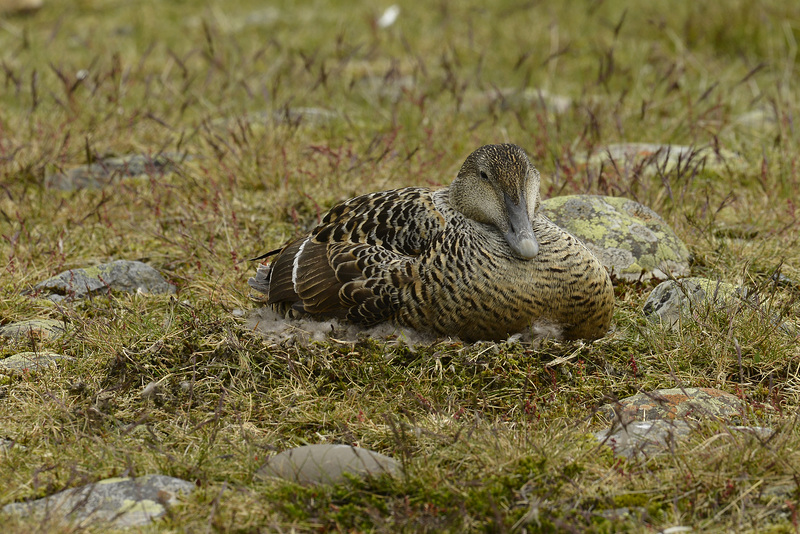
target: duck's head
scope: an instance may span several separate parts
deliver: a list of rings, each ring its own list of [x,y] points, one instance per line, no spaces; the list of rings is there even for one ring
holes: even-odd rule
[[[450,188],[450,201],[452,206],[466,217],[479,222],[493,225],[502,233],[514,253],[524,259],[532,259],[538,254],[539,244],[533,232],[532,223],[540,204],[540,177],[524,150],[514,144],[485,145],[468,156]]]

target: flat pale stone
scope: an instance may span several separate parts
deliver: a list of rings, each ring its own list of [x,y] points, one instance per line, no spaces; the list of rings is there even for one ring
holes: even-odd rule
[[[50,496],[25,503],[13,503],[5,506],[2,512],[28,517],[57,517],[78,527],[108,523],[112,528],[123,528],[146,525],[166,514],[165,506],[176,504],[180,495],[188,495],[195,489],[194,484],[177,478],[161,475],[148,475],[135,478],[111,478],[87,485],[62,491]]]
[[[40,339],[53,338],[57,338],[65,333],[65,325],[63,321],[51,319],[35,319],[31,320],[23,321],[8,324],[4,326],[0,327],[0,336],[8,337],[18,339],[33,336]]]
[[[659,322],[667,328],[674,329],[679,325],[682,319],[686,320],[690,316],[692,309],[710,305],[725,305],[735,300],[739,294],[738,289],[731,284],[699,277],[692,277],[679,280],[667,280],[661,283],[652,290],[643,307],[643,313],[650,321]]]
[[[656,175],[660,173],[666,174],[684,168],[686,173],[705,170],[719,174],[726,174],[731,171],[746,169],[748,165],[744,158],[729,150],[706,146],[677,145],[650,143],[622,143],[611,144],[596,150],[579,162],[598,174],[602,168],[626,176],[639,173],[646,176]]]
[[[582,241],[612,275],[619,279],[631,280],[666,279],[668,273],[675,277],[681,277],[689,274],[689,251],[684,243],[661,217],[650,209],[635,201],[618,197],[587,195],[570,195],[543,200],[541,204],[541,213]]]
[[[63,172],[54,172],[46,173],[45,180],[45,186],[49,188],[67,191],[83,189],[94,189],[114,185],[125,179],[140,177],[157,177],[177,170],[179,163],[191,158],[185,154],[171,153],[165,153],[154,156],[136,154],[102,159],[92,164],[79,166]]]
[[[398,462],[387,456],[365,449],[348,445],[314,444],[290,449],[271,458],[256,474],[256,478],[279,478],[303,484],[314,483],[336,484],[345,481],[345,473],[361,476],[378,476],[383,474],[396,475],[401,468]]]
[[[167,282],[159,272],[147,264],[138,261],[119,260],[87,268],[71,269],[34,286],[34,291],[41,297],[57,302],[65,299],[76,300],[95,295],[106,294],[111,290],[133,293],[161,294],[175,292],[175,287]]]
[[[508,109],[522,106],[529,107],[541,105],[549,112],[553,114],[562,114],[567,112],[573,105],[573,100],[569,97],[551,93],[543,89],[527,87],[521,90],[513,88],[504,88],[496,90],[490,90],[485,93],[485,98],[490,101],[499,101],[502,109]]]
[[[7,371],[14,374],[33,371],[40,371],[55,366],[58,361],[64,359],[73,359],[66,356],[49,352],[21,352],[13,355],[7,358],[0,360],[0,372]]]

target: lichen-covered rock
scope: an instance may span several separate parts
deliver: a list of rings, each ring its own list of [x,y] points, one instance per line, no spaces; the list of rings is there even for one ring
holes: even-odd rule
[[[611,421],[610,429],[595,433],[597,440],[611,447],[615,454],[627,457],[633,457],[640,454],[649,455],[668,450],[681,440],[689,436],[695,425],[704,421],[718,421],[728,424],[723,431],[747,432],[766,439],[772,432],[771,428],[740,426],[731,423],[736,423],[743,413],[744,405],[737,397],[723,391],[711,388],[672,388],[640,393],[601,408],[597,413]]]
[[[713,388],[671,388],[639,393],[624,399],[613,405],[606,405],[597,412],[610,420],[616,419],[625,424],[635,421],[650,421],[658,419],[683,420],[690,418],[697,420],[711,418],[729,421],[741,415],[743,408],[742,402],[735,395]]]
[[[168,293],[175,293],[175,287],[167,282],[158,271],[146,264],[138,261],[119,260],[87,268],[71,269],[34,286],[34,291],[37,295],[55,302],[65,299],[75,300],[94,295],[106,294],[113,290],[132,293],[138,292],[151,294]]]
[[[71,359],[70,357],[45,351],[46,352],[24,352],[15,354],[0,361],[0,373],[6,372],[13,374],[40,371],[56,365],[59,360],[67,359]]]
[[[595,437],[602,443],[610,447],[615,455],[630,458],[640,455],[648,456],[666,450],[691,433],[691,426],[684,421],[658,419],[651,421],[633,421],[625,425],[617,425],[608,430],[596,433]]]
[[[643,307],[643,314],[652,321],[659,321],[666,327],[672,329],[679,325],[681,318],[687,318],[693,308],[715,304],[725,305],[738,297],[740,291],[731,284],[699,277],[693,277],[680,280],[668,280],[661,283],[652,290]]]
[[[303,484],[312,483],[336,484],[346,480],[345,473],[361,476],[376,476],[384,474],[394,475],[400,471],[400,465],[393,458],[365,449],[348,445],[322,444],[315,444],[290,449],[271,458],[256,474],[256,478],[279,478]]]
[[[645,175],[665,174],[675,171],[695,172],[704,170],[720,174],[747,168],[746,160],[732,151],[709,146],[701,147],[681,145],[638,143],[623,143],[609,145],[593,151],[582,163],[594,172],[599,173],[601,168],[614,170],[623,176],[640,174]]]
[[[51,319],[34,319],[32,320],[22,321],[8,324],[0,327],[0,336],[8,337],[17,339],[21,338],[34,337],[39,339],[56,338],[64,334],[66,329],[63,321]]]
[[[637,202],[625,198],[589,195],[572,195],[547,199],[541,203],[541,212],[553,222],[579,238],[598,258],[605,267],[618,279],[631,280],[666,279],[670,273],[674,278],[689,275],[689,250],[661,217],[650,209]]]
[[[187,160],[188,156],[175,153],[163,153],[156,156],[138,155],[132,155],[103,159],[89,165],[83,165],[64,172],[47,173],[45,177],[45,186],[49,188],[67,191],[89,188],[91,189],[100,188],[115,184],[124,179],[136,177],[149,177],[160,176],[176,170],[180,162]]]
[[[27,517],[32,516],[41,520],[52,520],[68,522],[80,528],[107,524],[111,528],[125,528],[146,525],[166,514],[165,505],[174,505],[180,495],[189,495],[194,489],[194,484],[177,478],[160,475],[148,475],[135,478],[111,478],[81,487],[65,490],[50,496],[27,503],[14,503],[4,506],[3,512]]]

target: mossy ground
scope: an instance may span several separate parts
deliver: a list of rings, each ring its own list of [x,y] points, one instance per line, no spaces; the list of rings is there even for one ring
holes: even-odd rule
[[[44,349],[75,357],[52,371],[4,379],[0,393],[0,435],[25,446],[0,453],[0,504],[36,497],[106,477],[160,472],[196,482],[198,490],[152,531],[655,531],[678,524],[719,531],[798,531],[800,352],[797,339],[769,319],[777,314],[796,325],[800,274],[796,205],[798,187],[798,62],[800,4],[790,1],[627,4],[623,2],[447,2],[403,4],[396,24],[382,29],[374,22],[386,6],[368,2],[219,1],[47,2],[35,16],[0,18],[0,324],[34,318],[64,319],[71,327],[62,339],[0,340],[1,355]],[[649,284],[619,284],[613,334],[594,343],[476,344],[442,343],[410,349],[373,341],[274,347],[247,329],[232,310],[250,308],[245,285],[254,265],[245,261],[305,231],[335,202],[374,189],[448,183],[467,154],[481,144],[508,141],[527,148],[543,175],[543,196],[577,193],[609,194],[636,199],[662,214],[694,254],[693,273],[757,288],[770,313],[740,305],[700,314],[678,334],[654,330],[640,315]],[[752,408],[745,422],[778,430],[768,441],[743,433],[723,438],[702,429],[686,445],[647,461],[622,461],[594,441],[593,409],[610,398],[676,385],[717,387],[741,396]],[[406,477],[310,488],[252,478],[266,456],[291,446],[320,442],[358,444],[402,460]],[[160,270],[179,288],[176,296],[113,295],[69,307],[33,299],[20,293],[63,270],[115,259],[142,259]],[[619,141],[720,147],[741,154],[749,165],[721,173],[684,165],[662,173],[588,172],[580,157]],[[178,172],[67,193],[44,188],[45,175],[110,155],[191,153]],[[528,87],[571,98],[572,106],[559,114],[542,99],[507,97]],[[6,529],[54,531],[54,524],[5,518]],[[779,268],[790,281],[777,285],[769,278]],[[331,111],[296,117],[301,107]]]

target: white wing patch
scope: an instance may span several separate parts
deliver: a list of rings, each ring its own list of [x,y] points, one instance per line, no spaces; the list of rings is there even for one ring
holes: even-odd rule
[[[299,248],[293,260],[292,275],[292,281],[293,287],[295,292],[299,294],[297,286],[297,279],[299,267],[300,257],[302,256],[305,246],[312,237],[307,237],[303,242]]]

